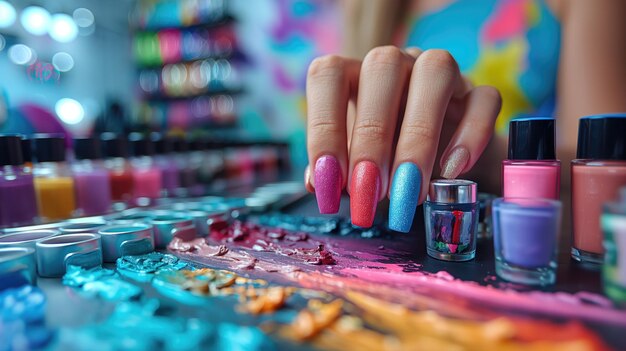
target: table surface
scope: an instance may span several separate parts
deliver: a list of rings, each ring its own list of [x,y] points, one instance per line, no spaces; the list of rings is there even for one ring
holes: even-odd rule
[[[426,250],[425,231],[422,206],[418,206],[411,231],[407,233],[393,233],[391,240],[404,242],[413,254],[407,257],[407,260],[419,262],[423,270],[429,272],[447,271],[455,277],[465,280],[475,281],[481,283],[488,277],[495,277],[495,260],[492,240],[478,240],[476,255],[474,260],[463,262],[449,262],[436,259],[427,255]],[[573,293],[581,291],[585,291],[602,294],[602,290],[600,266],[594,265],[583,265],[573,260],[570,255],[571,237],[571,229],[569,211],[565,210],[563,224],[559,242],[558,263],[556,284],[542,288],[538,287],[528,287],[524,290],[560,291]],[[320,216],[317,208],[317,204],[313,195],[309,195],[285,208],[285,212],[296,215],[313,216]],[[374,223],[385,228],[388,214],[388,200],[380,202]],[[338,216],[349,219],[349,200],[347,196],[343,196]]]
[[[456,278],[464,280],[493,285],[497,282],[505,283],[495,277],[493,246],[492,241],[478,241],[476,259],[463,263],[441,261],[430,257],[426,254],[422,210],[419,206],[411,233],[406,234],[390,233],[388,237],[372,241],[372,245],[378,245],[382,242],[387,242],[402,246],[409,252],[403,257],[397,257],[398,261],[404,260],[414,262],[418,262],[422,265],[420,269],[426,272],[446,271]],[[37,284],[47,293],[49,304],[47,322],[53,327],[73,327],[96,322],[105,318],[114,307],[114,303],[74,297],[68,298],[68,291],[58,279],[40,279]],[[584,291],[602,294],[601,277],[598,267],[584,267],[571,259],[569,254],[570,226],[565,224],[560,240],[557,280],[555,285],[544,288],[521,288],[525,290],[561,291],[574,293]],[[320,217],[314,196],[307,195],[283,208],[283,212],[296,215]],[[609,344],[619,347],[626,347],[626,342],[617,330],[609,328],[603,331],[598,330]],[[388,202],[380,202],[375,223],[383,226],[387,216]],[[343,196],[339,216],[349,219],[349,204],[347,196]],[[202,317],[211,320],[229,318],[221,314],[205,313]],[[192,315],[197,317],[200,312],[180,305],[183,315]],[[145,294],[152,295],[157,294],[148,287]],[[174,300],[163,299],[173,306],[177,304]],[[252,319],[246,322],[252,325],[256,322]],[[568,222],[568,215],[566,214],[564,223]],[[235,321],[241,324],[241,317]]]

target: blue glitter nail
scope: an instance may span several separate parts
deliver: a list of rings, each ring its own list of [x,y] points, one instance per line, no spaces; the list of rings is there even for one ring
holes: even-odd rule
[[[419,198],[422,178],[420,170],[415,164],[406,162],[398,166],[395,173],[391,187],[390,196],[389,219],[389,228],[396,231],[403,232],[409,232],[411,228]]]

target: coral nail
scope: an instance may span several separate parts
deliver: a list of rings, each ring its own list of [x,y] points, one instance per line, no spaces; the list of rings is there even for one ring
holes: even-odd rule
[[[341,167],[338,161],[335,157],[326,155],[319,158],[316,162],[314,171],[315,175],[314,179],[315,185],[315,192],[319,210],[321,214],[333,214],[338,212],[340,204],[342,183],[343,182],[342,177]]]
[[[411,228],[419,199],[422,179],[420,170],[415,164],[408,162],[399,165],[395,172],[390,191],[389,224],[390,229],[401,232],[409,232]]]
[[[381,184],[380,171],[376,164],[370,161],[361,161],[354,168],[351,180],[350,189],[350,204],[352,224],[361,227],[366,228],[371,227],[373,223],[380,194]]]

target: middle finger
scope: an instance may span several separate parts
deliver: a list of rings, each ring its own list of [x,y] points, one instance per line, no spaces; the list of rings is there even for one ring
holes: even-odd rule
[[[400,109],[400,102],[407,84],[413,58],[396,47],[387,46],[373,49],[364,58],[360,75],[356,111],[356,119],[353,126],[349,153],[350,167],[349,184],[348,189],[351,199],[350,203],[352,223],[357,226],[368,227],[372,226],[378,201],[382,199],[387,191],[391,153],[393,145],[394,135]]]

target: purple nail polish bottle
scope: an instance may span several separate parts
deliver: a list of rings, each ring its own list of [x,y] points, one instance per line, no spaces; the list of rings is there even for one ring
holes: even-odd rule
[[[37,210],[36,199],[32,174],[25,169],[22,152],[21,137],[17,135],[1,135],[0,141],[0,228],[31,224],[37,216]]]
[[[533,285],[546,285],[554,283],[556,275],[556,267],[557,241],[560,230],[561,220],[561,201],[544,199],[508,198],[499,198],[493,201],[493,216],[494,248],[496,260],[496,273],[501,278],[518,283]]]
[[[79,210],[79,214],[89,216],[103,214],[110,211],[112,204],[109,172],[105,169],[101,162],[102,154],[99,140],[94,138],[76,138],[74,141],[74,148],[75,160],[72,166],[75,181],[77,204]]]

